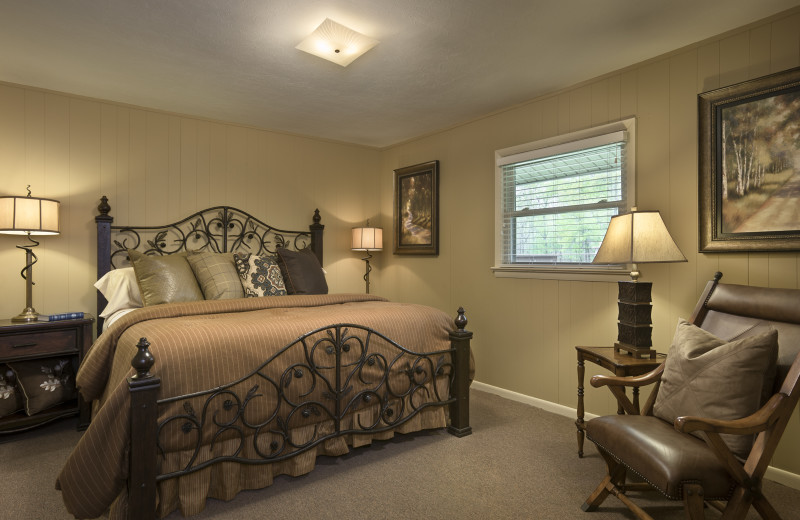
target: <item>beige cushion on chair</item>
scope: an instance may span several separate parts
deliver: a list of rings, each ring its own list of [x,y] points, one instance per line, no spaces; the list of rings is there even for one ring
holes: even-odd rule
[[[722,420],[732,420],[745,417],[757,411],[763,403],[763,395],[770,395],[774,383],[778,350],[777,331],[771,329],[764,333],[728,342],[680,318],[666,361],[653,411],[655,416],[671,423],[679,416],[697,416]],[[754,436],[722,435],[723,439],[737,457],[746,458],[752,446]]]

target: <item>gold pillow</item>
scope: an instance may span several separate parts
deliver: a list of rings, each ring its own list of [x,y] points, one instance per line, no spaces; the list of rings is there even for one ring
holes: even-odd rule
[[[206,300],[240,298],[244,298],[244,291],[234,261],[233,253],[218,253],[202,251],[189,251],[187,258]]]
[[[145,306],[177,302],[203,300],[203,294],[184,253],[169,255],[147,255],[134,250],[128,250],[129,258],[133,267],[143,300]]]

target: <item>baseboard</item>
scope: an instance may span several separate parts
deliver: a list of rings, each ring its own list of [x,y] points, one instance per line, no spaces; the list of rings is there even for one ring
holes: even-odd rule
[[[542,409],[546,411],[574,419],[577,417],[577,410],[573,408],[537,398],[490,385],[477,381],[473,381],[472,388]],[[800,475],[777,468],[769,466],[765,474],[765,478],[794,489],[800,490]],[[585,413],[585,421],[598,416],[594,414]]]

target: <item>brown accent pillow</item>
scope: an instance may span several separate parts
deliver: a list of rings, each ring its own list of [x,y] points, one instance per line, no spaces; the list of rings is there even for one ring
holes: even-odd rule
[[[243,287],[236,269],[233,253],[218,253],[202,251],[189,251],[187,259],[206,300],[241,298],[244,297]]]
[[[774,384],[778,351],[777,330],[771,329],[767,332],[728,342],[680,318],[668,353],[653,411],[654,415],[671,423],[679,416],[697,416],[723,420],[732,420],[745,417],[757,411],[763,403],[763,396],[769,394]],[[722,435],[723,439],[737,457],[746,458],[752,446],[754,436]]]
[[[24,409],[24,397],[22,392],[16,383],[16,376],[12,369],[6,365],[0,365],[0,418],[13,414]]]
[[[184,253],[169,255],[146,255],[136,250],[128,250],[129,259],[133,267],[143,300],[145,306],[176,302],[204,300],[203,294]]]
[[[48,358],[38,360],[9,363],[16,376],[18,384],[24,394],[26,414],[32,415],[72,399],[76,397],[74,370],[71,360],[67,358]]]
[[[288,294],[328,294],[328,288],[322,268],[315,254],[308,248],[298,251],[294,251],[283,248],[277,248],[276,253],[277,258]]]

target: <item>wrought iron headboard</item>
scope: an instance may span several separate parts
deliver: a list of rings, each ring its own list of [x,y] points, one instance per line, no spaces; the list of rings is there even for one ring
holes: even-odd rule
[[[323,229],[318,209],[314,211],[313,221],[308,231],[282,230],[269,225],[242,210],[229,206],[217,206],[199,211],[174,223],[158,226],[114,226],[107,197],[102,196],[95,219],[97,227],[97,273],[98,279],[113,269],[129,265],[127,250],[132,249],[153,255],[166,255],[188,250],[200,250],[216,252],[252,252],[257,254],[274,253],[279,246],[298,251],[310,247],[322,265],[323,257]],[[108,303],[99,290],[97,294],[98,314]],[[102,318],[97,317],[98,335],[102,330]]]

